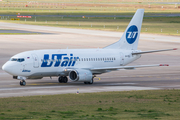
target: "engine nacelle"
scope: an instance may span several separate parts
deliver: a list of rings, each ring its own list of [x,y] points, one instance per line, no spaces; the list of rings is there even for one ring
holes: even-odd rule
[[[69,76],[70,80],[75,81],[87,82],[91,82],[93,77],[92,73],[90,72],[92,71],[87,70],[83,70],[77,69],[79,70],[73,70],[69,72]]]

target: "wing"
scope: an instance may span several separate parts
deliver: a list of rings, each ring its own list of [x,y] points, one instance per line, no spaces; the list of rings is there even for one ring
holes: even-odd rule
[[[144,65],[130,66],[122,66],[112,67],[108,67],[94,68],[81,68],[85,70],[89,70],[94,74],[100,74],[113,71],[123,69],[132,70],[136,68],[150,67],[165,66],[170,66],[167,64],[156,64],[152,65]],[[77,69],[75,68],[65,68],[63,72],[67,74],[71,71]]]
[[[106,70],[113,70],[126,69],[132,69],[146,67],[150,67],[163,66],[170,66],[167,64],[155,64],[153,65],[144,65],[130,66],[124,66],[112,67],[108,67],[96,68],[92,68],[89,70],[93,71]]]

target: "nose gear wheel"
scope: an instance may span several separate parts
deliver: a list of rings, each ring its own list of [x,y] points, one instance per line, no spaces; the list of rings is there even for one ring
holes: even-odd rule
[[[25,86],[26,85],[26,81],[25,80],[21,80],[20,83],[21,86]]]

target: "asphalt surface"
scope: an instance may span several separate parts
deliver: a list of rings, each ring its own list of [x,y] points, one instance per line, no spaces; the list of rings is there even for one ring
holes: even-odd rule
[[[94,84],[90,85],[86,85],[81,82],[72,82],[70,81],[66,84],[62,83],[58,83],[58,77],[48,78],[44,78],[40,80],[26,80],[27,84],[26,86],[19,86],[19,80],[12,79],[12,76],[6,73],[0,68],[0,97],[30,96],[35,95],[43,95],[62,94],[71,93],[76,94],[77,90],[80,93],[114,91],[143,90],[168,89],[180,89],[180,50],[175,51],[171,51],[158,53],[145,54],[139,59],[128,65],[138,65],[163,64],[168,64],[171,66],[165,67],[141,68],[133,70],[124,70],[116,71],[96,76],[102,79],[96,78]],[[68,49],[74,48],[72,49],[95,48],[102,48],[119,40],[122,34],[123,33],[117,32],[100,31],[92,30],[86,30],[65,28],[49,27],[30,25],[25,25],[9,23],[4,23],[0,22],[0,29],[7,29],[24,31],[35,32],[51,33],[52,34],[22,35],[0,35],[0,67],[12,56],[20,52],[37,49],[65,49],[68,47]],[[141,34],[138,49],[143,51],[150,50],[164,49],[175,48],[180,48],[180,37],[172,36],[168,36],[145,34]]]
[[[133,17],[133,13],[132,15],[89,15],[84,14],[80,15],[30,15],[30,16],[38,18],[36,17],[65,17],[69,18],[74,17],[78,17],[82,18],[82,16],[89,17],[101,17],[99,18],[104,17],[109,18],[113,17],[114,19],[114,17],[121,18],[128,17],[132,18]],[[180,15],[179,13],[171,13],[173,14],[169,13],[161,13],[163,14],[159,13],[155,14],[151,13],[153,14],[148,14],[146,15],[145,13],[144,17],[179,17]],[[17,17],[17,15],[12,15],[0,14],[0,15],[2,18],[3,19],[4,19],[3,16],[5,17],[9,17],[7,16],[12,17]],[[28,15],[27,13],[26,15]]]
[[[51,33],[40,32],[36,32],[23,30],[16,30],[15,28],[15,30],[1,29],[0,28],[0,33],[22,33],[27,34],[25,33],[30,34],[49,34]]]

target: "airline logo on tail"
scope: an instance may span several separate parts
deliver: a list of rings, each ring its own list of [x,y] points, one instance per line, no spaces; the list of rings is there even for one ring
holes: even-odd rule
[[[129,44],[133,44],[135,42],[138,35],[138,30],[137,26],[133,25],[129,27],[126,33],[126,39]]]

